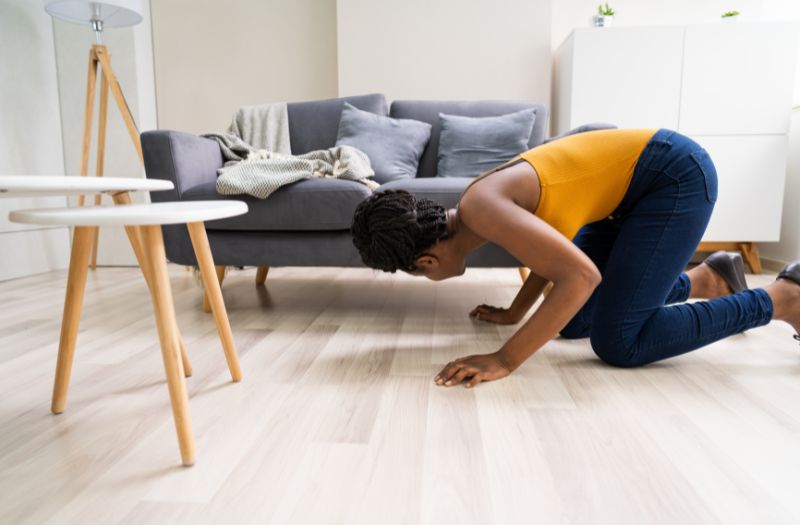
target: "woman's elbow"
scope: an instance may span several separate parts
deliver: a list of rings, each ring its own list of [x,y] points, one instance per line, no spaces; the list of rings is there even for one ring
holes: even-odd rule
[[[587,279],[590,285],[593,291],[601,283],[602,279],[602,275],[596,266],[592,265],[588,270],[587,275]]]
[[[569,273],[559,278],[553,279],[554,286],[563,285],[565,290],[569,289],[574,296],[585,295],[587,299],[599,285],[602,279],[602,275],[596,267],[590,266],[579,268],[572,268]]]
[[[602,276],[599,270],[593,265],[585,267],[578,272],[576,278],[580,283],[582,288],[585,288],[590,295],[599,285],[602,280]]]

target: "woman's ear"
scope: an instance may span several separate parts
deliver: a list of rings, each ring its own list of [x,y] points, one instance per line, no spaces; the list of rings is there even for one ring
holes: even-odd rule
[[[429,254],[423,254],[418,257],[415,262],[417,268],[422,269],[434,269],[439,267],[439,260],[436,256]]]

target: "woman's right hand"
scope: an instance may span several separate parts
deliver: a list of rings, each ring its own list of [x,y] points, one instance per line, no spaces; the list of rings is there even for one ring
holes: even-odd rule
[[[521,320],[521,316],[513,314],[510,309],[496,307],[485,304],[481,304],[472,310],[469,315],[472,318],[483,321],[504,325],[516,324]]]

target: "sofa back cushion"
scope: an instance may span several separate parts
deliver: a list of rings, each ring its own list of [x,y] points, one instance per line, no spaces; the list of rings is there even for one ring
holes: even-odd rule
[[[357,148],[368,156],[375,173],[374,180],[380,184],[401,178],[415,178],[418,170],[419,160],[430,137],[431,125],[427,123],[405,119],[395,119],[360,110],[345,102],[341,117],[336,145],[347,145]]]
[[[467,117],[440,113],[440,122],[441,128],[438,157],[437,177],[475,177],[500,165],[529,149],[528,144],[535,120],[535,113],[532,108],[496,117]]]
[[[437,170],[439,143],[441,129],[440,124],[439,113],[472,117],[482,117],[499,116],[520,111],[526,109],[534,109],[536,116],[528,144],[529,149],[543,143],[548,119],[548,112],[545,105],[528,101],[438,101],[399,100],[392,103],[390,112],[390,116],[394,118],[414,119],[432,124],[431,138],[421,158],[417,177],[433,177],[437,175]]]
[[[332,99],[292,103],[288,104],[289,129],[292,154],[297,155],[317,150],[332,148],[336,143],[341,113],[345,102],[349,103],[359,109],[384,116],[388,116],[388,106],[385,98],[381,93]]]

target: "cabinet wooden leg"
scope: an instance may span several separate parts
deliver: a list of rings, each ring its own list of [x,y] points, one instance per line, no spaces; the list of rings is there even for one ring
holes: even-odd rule
[[[232,379],[235,383],[241,380],[242,374],[220,286],[222,279],[220,269],[225,267],[216,266],[216,276],[215,268],[204,224],[200,222],[187,224],[190,236],[205,288],[205,294],[212,310]]]
[[[528,268],[524,267],[520,267],[518,268],[520,276],[524,284],[530,274],[530,270]]]
[[[260,266],[257,270],[256,279],[256,285],[263,285],[268,275],[269,267],[264,266]]]
[[[82,306],[92,242],[96,227],[75,227],[72,244],[60,337],[51,409],[54,414],[59,414],[63,412],[65,407]]]
[[[760,255],[756,243],[752,242],[742,243],[739,246],[743,258],[746,263],[754,274],[759,274],[763,271],[760,259]]]
[[[763,272],[758,249],[756,242],[741,242],[727,241],[715,242],[711,242],[701,242],[696,251],[699,252],[713,252],[719,250],[725,250],[730,251],[737,250],[741,252],[744,261],[750,269],[751,272],[757,274]]]
[[[195,460],[195,446],[192,432],[183,367],[176,343],[179,339],[172,295],[166,265],[166,258],[160,226],[143,226],[141,229],[146,270],[152,281],[150,289],[165,371],[182,461],[185,466],[191,466]]]

